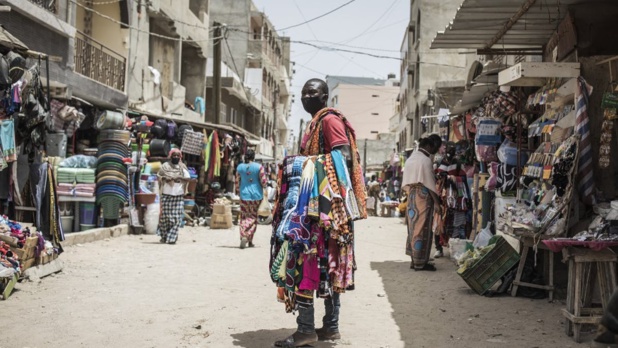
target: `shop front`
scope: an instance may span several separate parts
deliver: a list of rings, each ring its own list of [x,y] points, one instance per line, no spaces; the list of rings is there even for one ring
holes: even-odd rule
[[[599,322],[601,313],[616,286],[616,270],[618,238],[618,161],[618,147],[615,123],[618,91],[615,84],[618,47],[600,39],[609,35],[606,29],[618,7],[599,1],[560,1],[542,5],[534,1],[522,1],[521,6],[507,6],[501,1],[478,1],[466,0],[459,9],[453,22],[432,41],[432,49],[462,48],[475,49],[485,62],[473,66],[468,83],[461,99],[450,111],[447,129],[448,142],[446,152],[453,160],[443,168],[441,189],[445,210],[446,238],[456,238],[451,255],[457,253],[460,275],[478,294],[487,294],[501,278],[504,284],[497,289],[518,296],[553,299],[566,289],[566,307],[563,311],[567,333],[579,342],[582,325]],[[554,275],[560,268],[560,253],[568,269],[565,282],[556,282]],[[600,294],[598,301],[583,295],[594,291]],[[469,28],[474,21],[488,23],[481,28]],[[585,7],[596,6],[594,19]]]

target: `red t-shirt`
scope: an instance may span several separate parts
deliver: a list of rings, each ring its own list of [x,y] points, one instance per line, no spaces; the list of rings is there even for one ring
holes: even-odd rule
[[[331,152],[333,147],[344,145],[350,145],[349,140],[346,133],[346,128],[344,122],[337,115],[331,114],[324,117],[322,121],[322,132],[323,130],[325,152],[327,153]]]

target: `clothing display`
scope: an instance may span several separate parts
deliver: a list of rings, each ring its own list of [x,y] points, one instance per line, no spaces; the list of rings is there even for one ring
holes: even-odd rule
[[[271,278],[279,288],[278,297],[286,305],[286,311],[300,310],[300,317],[312,320],[314,292],[317,297],[335,299],[333,294],[355,289],[354,272],[356,268],[354,254],[354,220],[366,218],[366,199],[365,186],[358,156],[354,131],[340,112],[334,109],[327,108],[318,112],[312,120],[304,137],[301,156],[285,157],[278,175],[279,190],[273,215],[273,231],[271,241],[271,251],[270,270]],[[343,134],[347,137],[345,144],[350,144],[352,151],[352,169],[348,167],[340,150],[329,151],[335,146],[323,146],[324,141],[338,143],[335,139]],[[339,126],[329,128],[328,122],[335,121],[343,125],[343,133]],[[325,119],[327,131],[322,133]]]

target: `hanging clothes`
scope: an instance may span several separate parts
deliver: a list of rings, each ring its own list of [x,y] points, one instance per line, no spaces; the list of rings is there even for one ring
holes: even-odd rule
[[[204,144],[204,173],[208,173],[210,168],[211,168],[210,164],[211,152],[212,142],[214,130],[207,138]]]
[[[15,147],[15,136],[14,121],[11,119],[7,120],[3,120],[0,126],[0,140],[2,147],[2,151],[6,162],[13,162],[17,160],[17,155]]]

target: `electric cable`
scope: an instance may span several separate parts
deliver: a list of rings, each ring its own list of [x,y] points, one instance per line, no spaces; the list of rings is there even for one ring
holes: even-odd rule
[[[300,23],[294,25],[279,29],[275,29],[278,31],[282,31],[301,26],[305,24],[309,23],[323,17],[328,15],[352,3],[356,1],[357,0],[351,0],[346,3],[343,4],[338,7],[323,14],[313,18],[309,20],[305,20],[304,22]]]

